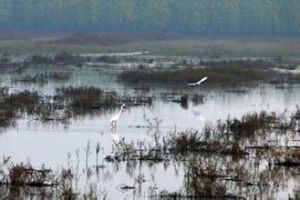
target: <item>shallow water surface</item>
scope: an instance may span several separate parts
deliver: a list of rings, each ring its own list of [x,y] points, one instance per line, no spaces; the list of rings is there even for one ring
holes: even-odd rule
[[[105,196],[109,199],[131,199],[138,198],[145,199],[149,198],[149,193],[164,190],[171,192],[181,190],[184,186],[184,169],[180,163],[170,162],[167,167],[162,164],[149,165],[136,163],[132,166],[128,163],[107,163],[102,159],[112,152],[113,143],[124,139],[128,141],[138,141],[152,142],[154,134],[165,135],[174,130],[181,131],[192,129],[202,130],[206,123],[215,122],[220,119],[225,120],[229,118],[240,117],[248,112],[261,111],[272,111],[283,112],[287,110],[289,115],[295,110],[300,98],[300,87],[296,85],[285,87],[279,89],[272,85],[264,84],[257,87],[247,89],[246,93],[227,92],[220,88],[205,88],[205,85],[192,89],[183,87],[179,89],[165,88],[155,88],[150,92],[158,97],[151,106],[130,107],[126,109],[117,125],[117,129],[112,129],[109,120],[115,112],[104,113],[100,111],[93,114],[71,120],[70,124],[48,123],[42,123],[31,118],[25,118],[18,120],[17,125],[2,131],[0,135],[0,156],[11,156],[12,163],[30,162],[34,167],[38,168],[44,165],[55,170],[70,167],[82,174],[90,167],[94,168],[96,164],[104,165],[96,179],[98,196]],[[56,87],[68,85],[81,86],[97,86],[107,91],[115,90],[121,93],[134,93],[132,87],[124,85],[117,81],[115,73],[110,71],[100,71],[88,69],[73,70],[72,79],[67,82],[49,82],[43,85],[14,82],[12,80],[21,75],[13,74],[1,75],[1,85],[9,87],[10,91],[17,91],[26,89],[35,90],[42,94],[50,95],[54,93]],[[159,97],[161,93],[172,91],[186,91],[190,93],[205,95],[204,102],[196,105],[190,101],[187,108],[183,108],[177,103],[164,101]],[[284,198],[293,193],[293,189],[299,182],[299,175],[288,180],[288,188],[282,188],[276,193],[275,198]],[[94,177],[88,180],[85,175],[81,175],[78,182],[78,189],[86,192],[89,182],[93,182]],[[147,119],[152,123],[154,118],[161,120],[159,127],[148,127]],[[137,189],[124,192],[119,189],[122,184],[133,186]],[[101,149],[97,160],[95,150],[98,142]],[[27,73],[34,73],[33,69]]]

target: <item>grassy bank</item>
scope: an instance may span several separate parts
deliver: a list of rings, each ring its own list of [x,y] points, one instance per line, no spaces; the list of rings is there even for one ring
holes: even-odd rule
[[[227,67],[219,68],[203,68],[189,69],[189,68],[178,70],[151,71],[144,71],[140,70],[130,71],[123,71],[119,76],[119,80],[130,83],[150,83],[173,84],[185,84],[189,82],[196,82],[200,80],[200,78],[205,76],[210,77],[205,84],[215,84],[232,85],[244,83],[249,83],[257,81],[268,81],[280,75],[276,73],[270,69],[255,69],[239,67]]]

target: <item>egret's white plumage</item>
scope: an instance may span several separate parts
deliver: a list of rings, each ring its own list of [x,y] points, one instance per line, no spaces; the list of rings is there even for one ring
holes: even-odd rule
[[[189,86],[194,86],[199,85],[208,79],[208,77],[203,77],[202,79],[197,82],[193,83],[188,83]]]
[[[121,107],[121,108],[118,114],[112,117],[110,121],[112,126],[115,127],[117,122],[118,122],[119,119],[122,113],[125,106],[125,105],[124,103]]]

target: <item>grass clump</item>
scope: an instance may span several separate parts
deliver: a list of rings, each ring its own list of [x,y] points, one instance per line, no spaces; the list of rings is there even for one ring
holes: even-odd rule
[[[52,61],[53,64],[68,65],[74,64],[77,65],[81,65],[86,61],[84,57],[79,56],[71,54],[66,52],[61,52],[63,53],[60,53],[54,56],[53,60]]]
[[[22,111],[26,111],[30,113],[31,113],[35,110],[34,109],[39,102],[39,98],[40,98],[37,92],[32,92],[28,90],[23,91],[18,93],[11,94],[7,97],[6,97],[2,103],[2,104],[5,109],[9,109],[14,110],[19,109]]]
[[[32,55],[28,61],[29,63],[36,64],[49,64],[51,63],[51,59],[50,57],[37,54],[33,54],[35,55]]]
[[[13,80],[16,82],[33,83],[44,84],[48,82],[49,80],[58,81],[66,81],[70,79],[71,77],[71,73],[63,72],[51,72],[47,73],[42,73],[34,75],[26,75],[20,79]]]
[[[109,63],[115,64],[120,62],[121,61],[120,57],[114,56],[110,56],[102,55],[104,56],[100,56],[96,58],[97,63],[98,62]]]
[[[247,137],[252,136],[259,130],[266,128],[272,123],[279,120],[275,113],[269,113],[269,114],[263,111],[259,113],[250,113],[243,115],[241,119],[240,120],[236,119],[233,119],[230,123],[230,129],[234,134],[236,138]]]
[[[10,168],[9,173],[10,184],[14,187],[27,186],[42,187],[55,185],[56,180],[55,182],[54,176],[51,170],[47,169],[40,169],[38,170],[33,168],[29,165],[19,164]]]
[[[15,123],[16,113],[14,111],[10,110],[4,110],[0,108],[0,127],[7,127],[11,125],[14,125]]]
[[[57,88],[56,91],[58,94],[59,95],[63,95],[67,97],[71,97],[82,96],[82,95],[86,96],[86,95],[94,97],[95,96],[99,96],[103,94],[103,91],[101,89],[94,87],[86,87],[80,86],[82,87],[76,87],[71,86],[67,87]]]
[[[15,120],[19,117],[21,113],[26,112],[29,114],[33,114],[34,113],[36,108],[39,103],[39,95],[35,92],[31,92],[27,90],[17,93],[9,94],[7,93],[3,94],[2,99],[0,99],[0,127],[7,127],[15,124]]]
[[[171,135],[171,136],[167,141],[168,147],[172,152],[177,153],[181,152],[184,153],[195,151],[197,151],[201,145],[206,144],[206,142],[201,142],[201,138],[199,135],[198,131],[192,131],[194,130],[191,131],[187,131],[176,134]]]
[[[57,93],[56,98],[64,99],[69,101],[69,105],[74,108],[84,108],[89,109],[106,107],[119,105],[119,99],[118,95],[114,92],[106,93],[102,90],[100,88],[92,87],[74,87],[71,86],[67,87],[57,88],[56,91]]]
[[[0,186],[3,191],[1,198],[6,199],[68,199],[72,200],[83,199],[97,199],[96,189],[90,186],[87,192],[82,193],[78,191],[77,187],[77,183],[76,174],[74,174],[71,168],[63,168],[55,173],[51,168],[48,169],[43,166],[40,168],[33,168],[30,163],[26,164],[22,163],[15,164],[10,161],[10,157],[6,158],[3,158],[3,160],[0,164]]]
[[[296,148],[291,148],[293,149],[283,150],[277,150],[277,154],[275,154],[276,159],[275,164],[275,165],[279,166],[290,167],[299,167],[300,165],[300,149]]]
[[[96,87],[74,87],[70,86],[68,87],[57,88],[56,90],[57,96],[56,94],[55,99],[62,100],[66,100],[71,108],[90,109],[116,108],[122,104],[126,104],[132,106],[136,106],[144,104],[152,104],[152,97],[145,96],[141,95],[135,96],[126,95],[122,96],[118,95],[115,91],[105,92],[101,89]]]
[[[60,52],[62,53],[57,53],[53,56],[48,56],[37,54],[35,54],[28,59],[27,62],[28,64],[32,64],[43,65],[41,64],[48,65],[50,64],[55,65],[72,65],[70,64],[78,65],[82,65],[86,60],[85,58],[80,56],[74,55],[70,53],[64,52]]]

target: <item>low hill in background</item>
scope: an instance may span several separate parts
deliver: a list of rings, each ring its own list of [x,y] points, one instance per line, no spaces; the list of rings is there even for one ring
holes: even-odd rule
[[[99,45],[106,46],[123,44],[135,42],[145,42],[158,41],[162,41],[177,40],[182,38],[179,34],[169,33],[126,33],[122,34],[120,33],[118,34],[75,34],[63,36],[59,38],[54,39],[47,42],[49,44],[64,44],[87,45]]]

